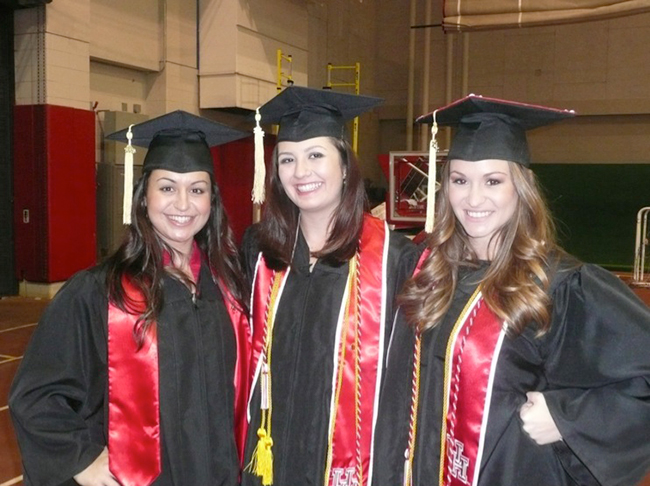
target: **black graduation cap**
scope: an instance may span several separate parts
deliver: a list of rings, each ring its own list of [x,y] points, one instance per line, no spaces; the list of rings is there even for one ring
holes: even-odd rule
[[[530,163],[530,157],[526,135],[526,131],[575,116],[575,111],[565,110],[479,96],[472,94],[431,113],[419,117],[415,123],[431,123],[435,121],[439,126],[455,126],[457,130],[449,150],[448,159],[460,159],[470,161],[476,161],[488,159],[499,159],[515,162],[527,167]]]
[[[276,142],[286,141],[297,142],[316,137],[327,136],[338,138],[346,138],[346,122],[381,104],[384,100],[380,98],[333,91],[329,89],[315,89],[291,85],[256,110],[255,145],[255,177],[253,187],[253,201],[260,205],[264,200],[264,189],[265,169],[263,157],[263,133],[260,124],[270,124],[279,125]]]
[[[261,123],[266,124],[278,124],[279,128],[276,141],[291,141],[296,142],[320,136],[329,136],[340,138],[345,137],[345,126],[346,122],[381,104],[384,100],[380,98],[353,94],[325,89],[317,89],[295,86],[289,86],[265,104],[260,107]]]
[[[108,135],[107,139],[127,142],[125,149],[123,224],[130,224],[130,217],[132,201],[133,171],[133,154],[135,150],[132,145],[148,148],[143,164],[143,172],[150,172],[156,169],[162,169],[180,173],[204,171],[214,176],[213,160],[210,147],[222,144],[242,138],[250,134],[225,125],[181,110],[177,110]]]
[[[149,149],[143,163],[143,172],[161,169],[182,173],[197,171],[205,171],[214,176],[213,159],[209,148],[248,136],[247,132],[241,131],[228,126],[181,110],[177,110],[108,135],[107,139],[127,142],[127,134],[130,129],[132,133],[131,144]]]

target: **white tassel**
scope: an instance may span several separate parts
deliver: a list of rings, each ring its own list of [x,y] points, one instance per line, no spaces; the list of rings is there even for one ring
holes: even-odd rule
[[[405,451],[404,455],[405,457],[403,473],[403,486],[411,486],[412,483],[411,478],[410,462],[409,458],[410,456],[408,447]]]
[[[131,142],[132,142],[133,134],[131,130],[134,124],[130,125],[126,135],[128,143],[124,150],[125,151],[124,168],[124,186],[123,209],[123,224],[127,225],[131,224],[132,197],[133,189],[133,156],[136,151]]]
[[[436,113],[434,110],[433,117],[433,121],[431,131],[431,139],[429,149],[429,162],[428,173],[427,196],[427,203],[425,225],[425,232],[430,233],[433,231],[435,213],[436,171],[436,163],[438,147],[436,136],[438,130],[438,126],[436,120]]]
[[[255,115],[256,125],[254,129],[254,142],[255,150],[254,154],[255,158],[254,173],[254,181],[252,193],[252,201],[256,204],[262,204],[265,199],[265,184],[266,170],[264,158],[264,145],[263,140],[264,136],[264,132],[260,125],[261,116],[258,108]]]

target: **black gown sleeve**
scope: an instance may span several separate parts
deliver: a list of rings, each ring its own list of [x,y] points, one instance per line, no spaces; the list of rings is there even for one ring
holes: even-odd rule
[[[242,238],[242,241],[240,249],[240,256],[242,267],[248,282],[252,284],[254,276],[255,268],[259,253],[258,236],[258,232],[260,227],[258,223],[250,226],[246,229]]]
[[[388,333],[386,357],[382,382],[374,442],[375,452],[372,482],[373,486],[402,484],[402,475],[404,464],[404,454],[407,447],[413,365],[412,359],[415,341],[415,334],[412,327],[405,321],[395,301],[402,290],[405,283],[412,275],[423,249],[409,240],[405,242],[404,237],[395,233],[390,236],[395,242],[391,244],[391,251],[397,254],[393,259],[395,265],[391,270],[392,291],[388,308],[392,321]]]
[[[566,470],[575,477],[579,475],[583,463],[602,485],[636,485],[650,468],[650,310],[627,286],[611,273],[593,265],[584,265],[569,275],[553,294],[552,328],[544,344],[546,351],[545,370],[549,388],[543,391],[548,407],[568,449],[575,455],[567,454],[559,456]]]
[[[106,334],[107,302],[104,289],[96,273],[85,271],[73,277],[59,292],[45,311],[28,346],[11,388],[9,399],[9,407],[22,456],[25,484],[42,486],[73,484],[72,477],[86,468],[101,452],[106,443],[104,431],[104,401],[106,389]]]
[[[407,280],[411,277],[419,259],[422,249],[406,237],[392,230],[389,237],[389,251],[388,260],[387,277],[388,287],[386,309],[387,320],[386,325],[387,338],[386,347],[390,346],[393,336],[397,319],[397,309],[398,311],[397,299]]]
[[[410,239],[399,233],[391,230],[389,245],[389,278],[393,283],[393,293],[396,297],[400,293],[404,284],[412,275],[422,250],[422,248],[414,244]]]
[[[374,442],[375,456],[372,486],[391,486],[403,484],[403,474],[406,450],[408,445],[410,416],[410,408],[412,393],[413,359],[413,352],[415,344],[415,334],[410,325],[406,323],[398,310],[394,328],[389,344],[386,367],[380,397]]]

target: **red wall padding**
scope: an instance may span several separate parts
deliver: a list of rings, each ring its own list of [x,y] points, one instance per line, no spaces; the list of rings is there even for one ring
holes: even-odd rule
[[[16,264],[16,275],[19,280],[50,283],[65,280],[77,271],[96,264],[96,227],[95,136],[94,113],[90,111],[51,105],[28,105],[14,107],[14,217]],[[25,210],[29,211],[29,221],[24,218]]]
[[[215,163],[215,178],[220,190],[223,202],[229,218],[230,224],[236,237],[237,243],[241,243],[241,238],[246,228],[252,224],[253,208],[251,197],[254,172],[254,138],[253,136],[212,148],[212,152]],[[265,147],[265,157],[268,171],[275,142],[275,136],[268,134],[264,137]]]

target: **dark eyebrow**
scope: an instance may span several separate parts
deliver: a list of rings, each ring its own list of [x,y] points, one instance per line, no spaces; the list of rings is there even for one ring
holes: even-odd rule
[[[308,152],[312,150],[317,149],[326,150],[326,148],[325,147],[318,144],[315,145],[311,146],[310,146],[303,149],[302,152]],[[278,152],[278,156],[283,155],[294,155],[299,150],[286,150]]]
[[[312,146],[311,146],[305,149],[305,151],[309,151],[315,149],[319,149],[326,150],[325,147],[317,144]]]
[[[162,176],[155,180],[155,182],[166,181],[167,181],[174,184],[178,183],[178,181],[169,177],[165,176]],[[198,180],[193,182],[189,185],[201,184],[205,184],[208,185],[210,181],[204,180]]]

